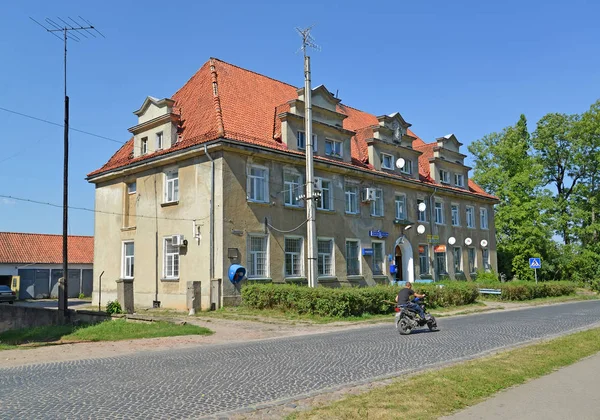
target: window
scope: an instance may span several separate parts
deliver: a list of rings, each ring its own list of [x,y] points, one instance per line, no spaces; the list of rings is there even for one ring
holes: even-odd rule
[[[371,203],[371,216],[376,216],[380,217],[384,215],[383,189],[375,189],[375,198]]]
[[[418,221],[421,222],[426,222],[427,220],[427,210],[421,211],[419,209],[419,205],[420,207],[421,203],[425,203],[423,199],[417,199],[417,203]]]
[[[373,262],[373,275],[384,275],[384,264],[385,260],[384,249],[384,242],[372,242],[373,254],[372,260]]]
[[[461,272],[462,270],[462,261],[461,248],[459,247],[455,247],[453,248],[454,266],[454,272]]]
[[[469,272],[471,273],[475,273],[476,271],[476,249],[474,248],[468,248],[468,264]]]
[[[359,241],[355,240],[346,240],[346,255],[347,275],[360,275],[361,272],[360,267],[360,255],[359,251],[360,247],[359,245]]]
[[[446,255],[445,251],[443,252],[435,252],[436,266],[436,268],[438,276],[445,275],[447,274],[446,265]]]
[[[141,155],[143,155],[147,153],[148,151],[148,147],[147,143],[148,141],[147,137],[145,137],[141,139],[141,143],[140,150]]]
[[[482,251],[483,268],[487,271],[491,270],[491,267],[489,257],[489,249],[487,248],[483,248]]]
[[[454,176],[455,186],[460,187],[464,187],[464,175],[462,174],[455,174]]]
[[[266,278],[269,276],[268,267],[268,239],[267,235],[255,234],[249,234],[248,237],[248,253],[247,251],[248,278]]]
[[[438,224],[443,224],[445,223],[444,218],[444,213],[443,202],[437,201],[435,203],[435,223]]]
[[[487,209],[485,208],[480,208],[480,228],[483,229],[488,229],[488,218]]]
[[[346,213],[353,214],[359,214],[358,203],[358,195],[359,193],[358,186],[353,184],[345,184],[345,209]]]
[[[338,141],[332,140],[327,139],[325,142],[325,154],[329,156],[340,157],[342,157],[342,142]]]
[[[441,183],[449,183],[449,172],[444,170],[439,170],[439,178]]]
[[[393,169],[394,161],[394,157],[391,155],[383,153],[381,153],[381,167],[385,169]]]
[[[268,202],[268,169],[260,166],[252,165],[249,169],[247,184],[247,195],[249,201],[260,202]]]
[[[405,160],[405,165],[401,168],[401,172],[408,175],[412,174],[413,170],[412,169],[412,160]]]
[[[127,184],[127,190],[128,194],[135,194],[136,192],[136,181],[134,181],[132,182]]]
[[[318,258],[317,262],[318,268],[318,276],[334,276],[333,263],[333,239],[319,239],[317,244],[318,252]]]
[[[301,193],[300,188],[302,180],[301,176],[297,174],[289,172],[284,172],[284,202],[286,206],[292,206],[301,207],[301,202],[297,198],[300,193]]]
[[[305,132],[301,131],[297,131],[297,148],[303,150],[306,148],[306,137]],[[315,153],[317,150],[317,138],[316,134],[312,134],[313,150]]]
[[[452,204],[451,207],[451,213],[452,225],[455,226],[460,226],[459,206],[458,204]]]
[[[134,277],[134,241],[123,242],[122,268],[122,274],[123,278],[127,278],[130,279]]]
[[[295,277],[302,276],[303,272],[302,259],[303,239],[296,237],[285,237],[285,275],[288,277]]]
[[[406,218],[406,196],[404,195],[396,195],[395,200],[395,215],[396,219],[401,220],[405,220]]]
[[[161,150],[163,147],[163,132],[160,132],[156,133],[156,150]]]
[[[317,209],[324,210],[333,210],[333,194],[331,181],[320,178],[315,179],[320,180],[322,188],[321,193],[321,198],[317,202]]]
[[[466,223],[468,228],[474,228],[475,226],[474,211],[474,207],[468,206],[467,205],[466,212]]]
[[[179,279],[179,247],[173,246],[171,237],[164,238],[164,278],[169,279]]]
[[[179,199],[179,189],[178,174],[178,170],[176,169],[165,173],[165,203],[177,202]]]
[[[430,272],[429,255],[429,249],[428,245],[419,245],[419,264],[420,274],[429,274]]]

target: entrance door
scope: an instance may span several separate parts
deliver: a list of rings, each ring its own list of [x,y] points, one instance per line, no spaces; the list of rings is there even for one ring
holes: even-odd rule
[[[400,246],[396,246],[395,251],[395,263],[396,267],[395,280],[398,281],[402,281],[403,279],[403,275],[402,256],[402,252]]]

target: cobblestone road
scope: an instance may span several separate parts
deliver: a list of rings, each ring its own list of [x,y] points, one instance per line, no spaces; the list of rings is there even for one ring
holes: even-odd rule
[[[600,321],[600,302],[590,301],[577,303],[438,320],[441,331],[434,333],[414,333],[409,336],[398,336],[392,323],[339,332],[236,344],[158,352],[148,354],[0,369],[0,418],[111,418],[115,419],[152,418],[198,418],[238,409],[261,403],[303,395],[327,388],[359,382],[473,356],[487,351],[584,328]]]

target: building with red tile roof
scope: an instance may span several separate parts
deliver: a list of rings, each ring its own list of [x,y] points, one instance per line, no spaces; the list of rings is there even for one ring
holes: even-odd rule
[[[136,297],[148,305],[185,306],[186,281],[202,281],[202,308],[239,301],[239,286],[227,281],[228,267],[235,262],[248,268],[248,278],[277,282],[304,282],[304,230],[299,226],[306,216],[301,197],[304,189],[304,90],[211,57],[171,98],[158,99],[149,96],[135,113],[139,123],[129,129],[133,136],[102,167],[88,174],[88,180],[96,185],[96,263],[99,270],[109,270],[111,278],[133,281]],[[316,174],[322,194],[317,225],[322,241],[321,284],[340,285],[387,283],[394,280],[407,280],[472,277],[477,268],[496,268],[493,205],[498,201],[469,179],[460,143],[454,135],[443,136],[428,144],[418,137],[399,112],[378,116],[345,105],[321,84],[312,90]],[[373,230],[386,232],[390,238],[381,242],[372,235]],[[115,285],[107,284],[106,294],[116,293]],[[220,279],[222,286],[216,291],[210,282]],[[417,210],[419,203],[425,203],[426,211]],[[143,265],[132,266],[142,258]],[[183,240],[187,245],[172,245]]]

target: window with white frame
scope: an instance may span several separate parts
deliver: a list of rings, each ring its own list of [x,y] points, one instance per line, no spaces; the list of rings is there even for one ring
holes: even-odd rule
[[[268,192],[268,169],[264,167],[256,165],[251,165],[248,170],[247,185],[247,195],[249,201],[260,202],[268,202],[269,193]]]
[[[179,247],[173,245],[172,241],[172,237],[165,237],[164,240],[164,279],[179,279]]]
[[[454,268],[454,272],[461,272],[462,270],[462,252],[460,247],[455,247],[453,248]]]
[[[464,182],[464,175],[462,174],[454,174],[454,176],[455,186],[460,187],[464,187],[465,183]]]
[[[163,132],[157,132],[156,135],[156,150],[161,150],[163,147]]]
[[[299,237],[284,237],[285,257],[285,277],[298,277],[303,275],[303,239]]]
[[[451,213],[452,225],[455,226],[460,226],[459,204],[452,204],[451,207]]]
[[[450,182],[449,179],[449,172],[445,170],[440,169],[439,172],[439,178],[441,183],[446,183],[446,184]]]
[[[343,153],[342,142],[329,139],[325,139],[325,154],[328,156],[338,157],[342,157]]]
[[[468,228],[474,228],[475,226],[475,216],[474,207],[470,206],[466,206],[466,223]]]
[[[127,184],[127,190],[128,194],[135,194],[137,189],[136,186],[136,181],[134,181],[132,182]]]
[[[265,278],[269,277],[268,250],[268,236],[263,234],[248,234],[248,240],[247,263],[248,268],[247,275],[248,278]]]
[[[360,244],[358,240],[350,240],[346,239],[346,255],[347,275],[361,275],[360,264]]]
[[[307,149],[306,148],[306,136],[305,132],[301,131],[297,131],[297,148],[303,150]],[[316,152],[317,150],[317,135],[313,133],[312,135],[313,151]]]
[[[401,169],[401,173],[402,173],[410,175],[413,173],[413,164],[412,160],[406,159],[405,162],[404,166]]]
[[[146,137],[144,137],[141,139],[140,150],[141,155],[144,155],[148,153],[148,138]]]
[[[371,216],[375,216],[380,217],[384,216],[384,211],[383,190],[378,188],[376,189],[375,190],[375,197],[373,201],[371,201]]]
[[[436,201],[434,206],[435,212],[435,223],[438,224],[443,224],[445,223],[444,218],[444,209],[443,202],[439,201]]]
[[[476,271],[476,249],[472,247],[468,248],[468,263],[469,273],[475,273]]]
[[[405,220],[407,216],[406,213],[406,196],[403,194],[399,194],[395,196],[395,218],[398,220]]]
[[[384,242],[372,242],[373,255],[372,258],[373,266],[372,270],[374,275],[383,275],[384,273],[385,254],[384,247]]]
[[[429,249],[428,245],[422,244],[420,244],[418,250],[419,248],[419,264],[420,274],[429,274],[430,272],[429,253]]]
[[[421,203],[425,203],[426,202],[422,199],[417,199],[417,203],[418,221],[421,222],[427,222],[427,209],[426,209],[423,211],[419,210]]]
[[[298,200],[298,196],[302,191],[301,187],[302,183],[302,178],[300,174],[288,171],[284,171],[284,205],[289,206],[299,207],[302,205],[302,201]]]
[[[489,249],[487,248],[483,248],[482,251],[483,268],[487,271],[491,270],[490,260],[489,255]]]
[[[123,242],[122,265],[122,277],[130,279],[134,277],[134,241],[127,241]]]
[[[317,262],[318,268],[318,276],[334,276],[333,257],[333,239],[318,239],[317,247],[318,249],[318,258]]]
[[[480,208],[480,228],[483,229],[488,229],[488,216],[487,209],[485,208]]]
[[[445,251],[443,252],[435,252],[436,266],[436,268],[438,276],[447,274],[446,263],[446,253]]]
[[[321,178],[317,178],[315,179],[320,180],[322,189],[321,190],[321,196],[319,200],[317,200],[317,209],[324,210],[333,210],[333,196],[332,185],[331,181]]]
[[[170,203],[179,201],[179,190],[178,169],[170,170],[165,173],[165,203]]]
[[[393,169],[394,167],[394,158],[391,154],[381,153],[381,167],[384,169]]]
[[[358,214],[359,212],[358,202],[359,196],[359,187],[355,184],[351,184],[347,183],[345,186],[345,212],[349,214]]]

